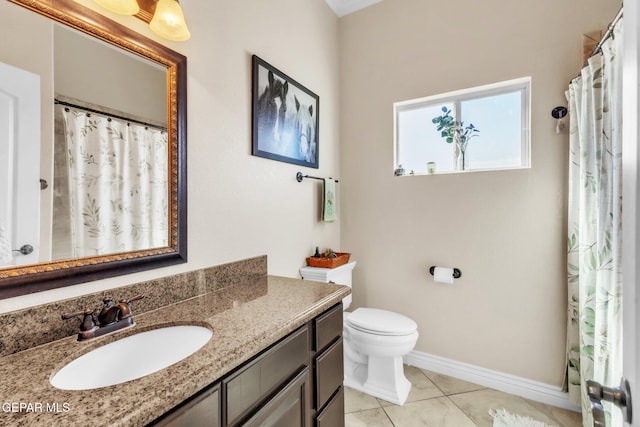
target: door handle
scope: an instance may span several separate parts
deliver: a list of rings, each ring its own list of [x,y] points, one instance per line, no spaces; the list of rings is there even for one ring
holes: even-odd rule
[[[620,386],[611,388],[611,387],[602,386],[599,382],[592,380],[587,380],[586,384],[591,406],[594,427],[606,427],[604,409],[602,405],[603,400],[612,403],[622,410],[624,422],[630,423],[632,418],[631,393],[628,381],[623,377],[620,382]]]

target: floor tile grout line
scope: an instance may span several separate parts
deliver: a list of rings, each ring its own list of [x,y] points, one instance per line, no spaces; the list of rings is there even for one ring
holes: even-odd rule
[[[467,413],[450,398],[452,396],[462,395],[464,394],[476,392],[480,390],[489,389],[486,387],[481,387],[478,389],[459,392],[447,393],[443,388],[439,386],[437,382],[433,379],[422,369],[418,368],[419,372],[421,372],[443,395],[445,397],[457,408],[461,411],[461,412],[470,422],[476,426],[479,425],[472,419],[468,413]]]
[[[469,419],[470,422],[476,426],[478,426],[478,425],[471,417],[468,413],[464,411],[464,409],[457,404],[456,404],[454,400],[447,396],[449,400],[460,412],[464,414],[467,419]],[[463,392],[465,393],[460,393],[452,394],[452,396],[457,395],[465,394],[466,393],[471,393],[469,392]]]
[[[444,390],[432,379],[427,375],[423,369],[419,368],[418,367],[418,371],[427,378],[427,380],[435,386],[442,394],[444,396],[448,397],[448,396]]]
[[[479,391],[488,390],[494,390],[496,389],[486,388],[478,388],[480,389],[464,391],[449,394],[447,397],[464,395],[467,394],[474,393]]]
[[[542,404],[538,405],[525,397],[507,393],[489,387],[477,386],[479,388],[469,389],[447,382],[445,377],[442,382],[439,375],[435,376],[433,380],[429,375],[430,371],[426,371],[418,368],[420,372],[425,377],[417,376],[415,380],[422,381],[418,378],[424,378],[433,385],[434,389],[441,393],[441,396],[423,397],[406,403],[409,404],[423,402],[444,397],[448,400],[452,407],[457,409],[464,418],[469,421],[469,425],[477,427],[484,425],[486,417],[486,408],[481,412],[465,406],[465,401],[474,400],[474,393],[481,393],[489,391],[505,394],[511,399],[515,398],[523,403],[532,411],[547,417],[548,422],[558,426],[566,426],[571,425],[577,427],[580,421],[575,421],[570,417],[568,418],[560,411],[557,416],[553,411],[545,411],[544,409],[547,405]],[[384,406],[385,402],[383,399],[375,398],[375,408],[364,408],[350,412],[349,414],[358,414],[372,410],[383,409],[384,416],[378,412],[377,419],[389,426],[397,427],[402,425],[402,421],[397,425],[393,420],[391,415],[396,415],[396,409],[387,411],[387,408],[397,408],[398,405],[391,404]],[[486,407],[495,409],[497,401]],[[444,390],[449,390],[449,394]],[[386,422],[382,421],[387,418]],[[467,408],[466,412],[463,408]]]
[[[387,412],[385,408],[381,406],[383,412],[393,427],[396,427],[395,423],[393,421],[390,416]]]
[[[478,427],[478,424],[460,407],[451,399],[446,395],[423,399],[405,403],[414,403],[419,402],[436,399],[443,399],[443,398],[447,400],[457,408],[465,417],[469,422]],[[382,409],[385,415],[390,422],[392,426],[397,427],[393,421],[388,413],[387,414],[386,408],[392,408],[395,406],[385,406],[387,407],[381,405],[381,409]],[[456,394],[462,394],[461,392]],[[366,410],[361,411],[356,412],[362,412]]]

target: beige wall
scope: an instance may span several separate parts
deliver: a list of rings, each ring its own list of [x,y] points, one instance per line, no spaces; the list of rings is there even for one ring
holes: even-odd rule
[[[155,37],[141,21],[129,17],[115,18],[186,55],[188,59],[188,264],[181,265],[0,301],[0,312],[164,276],[264,254],[268,255],[268,269],[271,274],[298,277],[298,270],[315,247],[339,247],[341,219],[334,223],[319,223],[320,188],[316,181],[296,182],[295,175],[298,170],[314,175],[339,177],[338,20],[323,0],[217,1],[187,1],[182,4],[192,35],[190,41],[179,43],[168,42]],[[256,54],[320,96],[320,168],[316,170],[251,156],[251,54]]]
[[[193,37],[185,43],[164,43],[188,56],[189,264],[182,265],[0,301],[0,312],[267,253],[270,273],[296,277],[306,255],[315,245],[351,251],[358,262],[354,278],[354,304],[386,308],[407,314],[418,322],[421,334],[417,350],[553,384],[560,384],[563,372],[565,307],[564,264],[567,134],[556,135],[550,109],[566,103],[562,93],[581,65],[581,34],[606,26],[615,14],[619,2],[592,0],[510,2],[505,0],[434,2],[419,0],[388,0],[338,21],[323,0],[215,1],[182,3]],[[532,169],[526,170],[393,178],[392,102],[532,75]],[[296,183],[294,176],[299,167],[250,156],[251,55],[255,53],[320,95],[320,169],[303,171],[339,178],[339,222],[330,225],[318,222],[319,190],[315,182]],[[452,286],[434,284],[427,272],[429,265],[459,266],[464,275]],[[132,18],[116,18],[148,36],[157,39],[141,22]]]
[[[420,335],[416,350],[559,386],[563,378],[566,311],[565,277],[566,183],[568,133],[557,134],[550,113],[556,105],[566,105],[563,93],[581,66],[583,33],[605,27],[615,15],[621,3],[604,0],[539,1],[515,2],[505,0],[436,2],[420,0],[388,0],[340,20],[341,151],[342,205],[342,249],[351,251],[358,264],[354,272],[354,305],[384,308],[406,314],[417,321]],[[532,76],[531,128],[532,169],[395,178],[394,173],[392,103],[525,76]],[[428,271],[430,265],[459,267],[464,275],[452,285],[435,284]]]

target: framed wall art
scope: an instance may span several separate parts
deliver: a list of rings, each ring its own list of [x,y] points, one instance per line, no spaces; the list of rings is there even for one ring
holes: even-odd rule
[[[253,55],[252,62],[253,71],[252,86],[252,155],[318,169],[319,161],[319,97],[314,93],[255,55]]]

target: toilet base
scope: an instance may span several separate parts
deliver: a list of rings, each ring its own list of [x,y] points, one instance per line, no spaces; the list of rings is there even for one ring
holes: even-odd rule
[[[368,364],[363,364],[354,362],[345,357],[345,371],[344,384],[345,386],[370,395],[401,406],[405,403],[411,388],[411,384],[405,377],[402,357],[374,357],[368,356]]]

